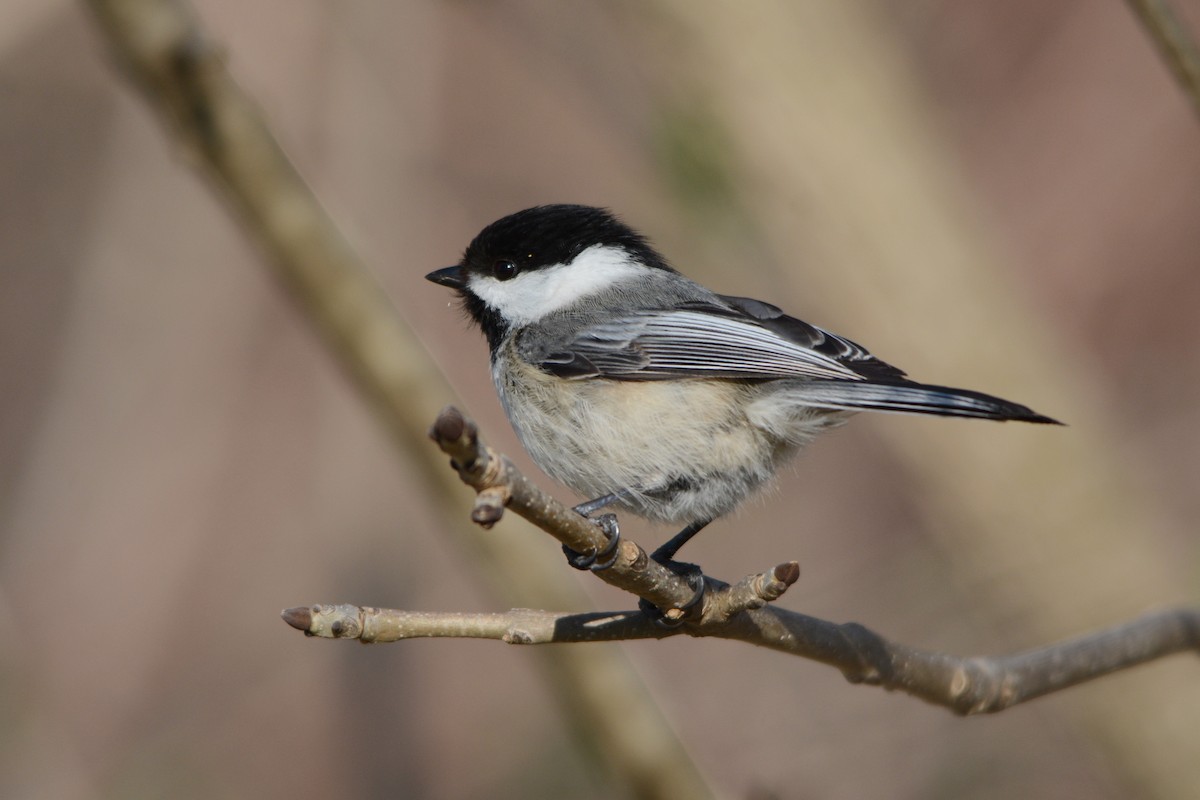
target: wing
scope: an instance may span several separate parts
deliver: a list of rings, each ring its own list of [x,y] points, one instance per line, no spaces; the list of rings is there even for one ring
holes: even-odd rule
[[[719,297],[721,303],[698,301],[670,309],[636,312],[599,322],[578,331],[565,347],[550,354],[540,362],[543,369],[565,378],[602,377],[621,380],[660,380],[694,376],[762,380],[792,377],[835,381],[902,380],[905,373],[877,359],[859,345],[784,314],[774,306],[747,298]]]
[[[673,309],[638,312],[599,322],[578,331],[567,344],[539,361],[542,369],[568,379],[599,377],[621,380],[663,380],[697,376],[757,380],[801,378],[785,390],[796,405],[850,411],[865,410],[1061,424],[1020,404],[975,391],[910,382],[902,371],[878,359],[855,343],[783,314],[774,306],[745,298],[720,296],[721,303],[693,302]]]

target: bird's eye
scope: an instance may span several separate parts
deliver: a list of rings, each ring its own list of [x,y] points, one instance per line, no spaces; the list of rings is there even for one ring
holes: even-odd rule
[[[492,266],[492,274],[495,279],[502,281],[506,281],[516,276],[518,272],[518,267],[512,260],[497,260]]]

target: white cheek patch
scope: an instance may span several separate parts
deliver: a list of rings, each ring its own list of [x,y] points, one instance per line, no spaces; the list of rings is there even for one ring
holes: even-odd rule
[[[554,265],[521,274],[506,282],[490,277],[471,275],[467,288],[514,325],[526,325],[537,321],[580,300],[599,293],[616,283],[630,279],[645,271],[646,267],[631,260],[626,251],[619,247],[596,245],[583,251],[571,263]]]

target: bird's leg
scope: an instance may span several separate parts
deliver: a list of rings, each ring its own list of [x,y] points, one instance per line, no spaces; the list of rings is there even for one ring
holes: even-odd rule
[[[574,506],[572,510],[586,518],[596,511],[614,503],[624,498],[630,493],[629,490],[620,490]]]
[[[617,517],[613,514],[605,514],[595,519],[608,541],[604,548],[594,553],[581,553],[563,545],[563,551],[570,565],[576,569],[596,571],[607,569],[615,563],[620,537],[620,533]],[[577,505],[572,509],[587,519],[591,514],[630,495],[632,490],[623,489]]]
[[[709,524],[711,520],[706,519],[691,523],[652,553],[650,557],[654,560],[665,565],[672,563],[677,552],[699,532]]]

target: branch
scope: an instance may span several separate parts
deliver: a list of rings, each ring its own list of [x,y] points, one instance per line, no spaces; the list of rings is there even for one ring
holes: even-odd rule
[[[293,608],[282,612],[286,623],[312,636],[384,643],[420,637],[493,639],[516,645],[659,639],[681,634],[737,640],[835,666],[851,681],[901,691],[965,715],[996,712],[1031,699],[1178,652],[1200,650],[1200,608],[1155,613],[1112,628],[1015,655],[992,657],[961,657],[921,650],[890,641],[857,623],[837,624],[768,605],[799,579],[799,566],[791,561],[731,585],[704,575],[708,588],[701,608],[690,614],[670,614],[693,595],[688,582],[648,558],[638,543],[623,537],[616,563],[596,576],[668,611],[667,617],[684,624],[665,629],[638,611],[573,614],[517,609],[505,613],[477,614],[412,612],[340,604]],[[595,552],[607,542],[599,528],[543,492],[516,469],[508,459],[486,447],[474,423],[452,407],[441,412],[430,435],[451,458],[462,480],[478,492],[472,519],[490,528],[508,507],[574,550]]]
[[[1200,115],[1200,51],[1185,27],[1166,0],[1128,0],[1130,7],[1146,29],[1180,86],[1191,102],[1195,111]]]
[[[1200,649],[1200,610],[1160,611],[1120,626],[1015,655],[995,657],[959,657],[914,649],[890,642],[856,623],[834,624],[779,609],[771,610],[783,632],[777,643],[753,642],[841,668],[849,681],[903,691],[964,715],[997,712],[1031,699],[1181,651]],[[667,638],[682,633],[748,640],[743,629],[662,628],[638,610],[571,614],[525,609],[497,613],[414,612],[339,604],[288,609],[283,615],[287,623],[311,636],[381,643],[417,638],[479,638],[517,644],[588,643]]]

